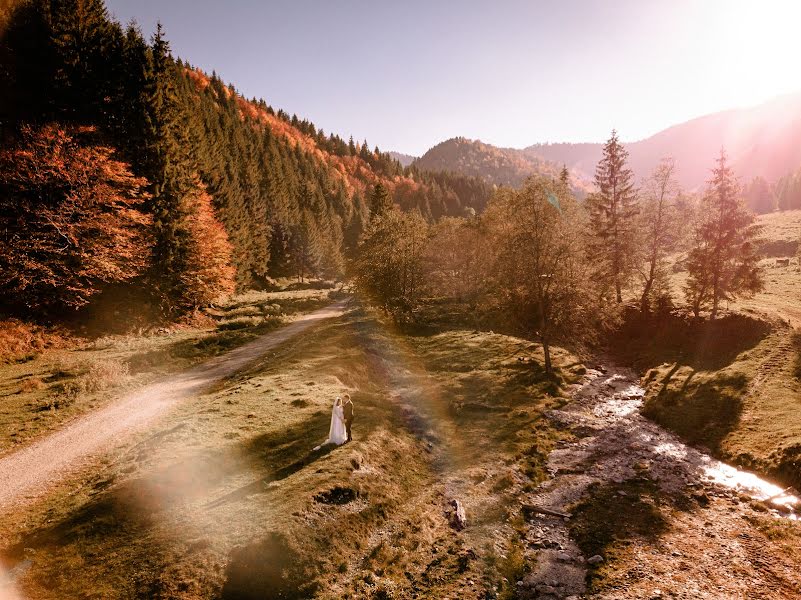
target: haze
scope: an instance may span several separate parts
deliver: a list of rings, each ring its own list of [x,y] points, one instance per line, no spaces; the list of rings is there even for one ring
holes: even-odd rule
[[[801,7],[793,1],[655,1],[481,2],[409,2],[399,3],[355,1],[333,3],[310,0],[259,2],[245,0],[223,3],[207,1],[110,0],[109,9],[121,22],[136,19],[148,35],[160,18],[176,53],[204,69],[215,70],[248,97],[256,96],[308,118],[325,129],[414,155],[449,137],[463,135],[501,146],[522,147],[544,141],[602,141],[615,126],[624,140],[641,139],[665,127],[710,112],[758,103],[776,95],[801,89],[801,75],[793,61],[801,54],[801,38],[792,31],[801,16]]]

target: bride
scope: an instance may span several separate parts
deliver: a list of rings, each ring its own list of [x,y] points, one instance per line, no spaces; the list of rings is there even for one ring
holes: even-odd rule
[[[345,428],[343,407],[341,398],[337,397],[333,406],[330,427],[328,437],[322,444],[314,448],[314,451],[319,450],[322,446],[330,444],[341,445],[347,440],[346,426]]]

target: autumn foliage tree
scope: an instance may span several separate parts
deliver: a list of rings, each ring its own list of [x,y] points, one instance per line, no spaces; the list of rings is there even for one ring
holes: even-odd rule
[[[188,309],[210,304],[222,296],[233,293],[235,271],[231,259],[232,250],[226,231],[215,215],[210,196],[202,185],[198,182],[193,193],[186,197],[186,226],[188,233],[185,262],[180,275],[184,308]]]
[[[754,215],[745,207],[740,188],[728,164],[726,153],[722,150],[702,202],[694,232],[694,245],[689,254],[687,264],[689,276],[685,289],[687,299],[696,317],[704,309],[709,308],[711,318],[715,318],[722,302],[743,294],[754,293],[762,289],[763,285],[754,243],[758,231],[754,223]]]
[[[92,128],[74,128],[69,130],[51,123],[41,127],[22,126],[20,137],[14,145],[0,152],[0,296],[8,302],[32,309],[74,309],[84,305],[107,284],[128,281],[140,275],[148,264],[150,239],[150,218],[142,209],[146,196],[143,189],[147,182],[132,175],[126,164],[114,159],[112,149],[95,141],[96,133]]]
[[[418,212],[404,213],[395,207],[373,217],[359,246],[359,255],[355,262],[355,278],[357,289],[398,320],[406,320],[411,317],[421,298],[425,287],[424,274],[424,256],[428,234],[428,225]]]
[[[488,246],[488,237],[480,219],[473,216],[468,218],[446,217],[431,226],[430,237],[425,256],[426,268],[426,278],[433,293],[443,297],[450,297],[459,302],[464,303],[474,316],[481,298],[490,290],[491,253]]]
[[[543,346],[545,371],[549,373],[553,371],[550,346],[560,340],[575,343],[587,334],[595,312],[592,278],[586,258],[585,235],[586,224],[579,206],[564,184],[540,177],[531,177],[520,191],[502,191],[490,203],[484,217],[494,251],[495,263],[493,269],[497,300],[501,308],[519,329],[540,341]]]

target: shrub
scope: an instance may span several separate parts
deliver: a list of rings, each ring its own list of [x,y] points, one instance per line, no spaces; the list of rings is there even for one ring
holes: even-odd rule
[[[17,362],[33,359],[36,353],[48,348],[60,348],[68,346],[71,341],[66,332],[58,329],[50,329],[13,319],[0,321],[0,362]]]
[[[71,401],[84,393],[94,393],[110,389],[124,384],[129,379],[129,369],[128,364],[112,359],[105,359],[87,363],[62,363],[56,367],[52,376],[55,379],[65,380],[56,385],[53,389],[57,397],[63,400]]]

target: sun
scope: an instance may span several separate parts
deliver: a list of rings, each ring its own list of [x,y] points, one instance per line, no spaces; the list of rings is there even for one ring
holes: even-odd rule
[[[714,78],[718,69],[729,78],[732,86],[733,105],[745,105],[760,102],[778,94],[801,90],[801,72],[798,68],[798,59],[801,54],[801,38],[796,29],[801,21],[801,2],[794,0],[769,0],[758,2],[750,0],[735,0],[716,5],[716,14],[710,15],[710,31],[706,46],[718,58],[717,63],[704,65],[710,70],[710,76]]]

